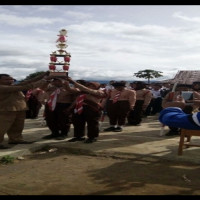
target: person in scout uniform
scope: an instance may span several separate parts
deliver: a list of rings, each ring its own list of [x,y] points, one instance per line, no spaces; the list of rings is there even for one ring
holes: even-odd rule
[[[78,93],[76,89],[70,88],[65,79],[57,77],[54,77],[51,82],[50,86],[48,88],[45,92],[43,98],[46,99],[45,108],[45,112],[44,110],[46,123],[51,132],[52,133],[48,135],[43,137],[43,139],[53,139],[62,140],[66,138],[70,129],[71,121],[71,114],[64,112],[66,109],[70,107],[76,96],[74,96]]]
[[[129,111],[132,110],[135,105],[136,99],[136,92],[133,90],[132,90],[125,88],[126,86],[126,82],[124,81],[117,81],[112,84],[114,87],[115,88],[111,90],[109,94],[107,106],[107,114],[109,118],[110,127],[109,127],[103,130],[105,131],[109,131],[120,132],[123,130],[123,126],[125,125],[126,119],[127,116]]]
[[[135,81],[134,84],[135,84],[136,98],[136,102],[134,107],[133,110],[130,111],[127,117],[128,123],[128,125],[132,125],[135,126],[140,125],[140,124],[142,121],[142,117],[144,113],[152,98],[152,94],[149,89],[146,89],[146,83],[141,81]]]
[[[69,140],[69,142],[73,142],[80,141],[84,140],[85,143],[90,143],[95,142],[97,138],[99,135],[99,120],[101,115],[102,105],[101,106],[102,98],[106,98],[106,94],[104,91],[100,90],[100,84],[96,82],[88,82],[83,85],[75,81],[70,78],[68,78],[69,82],[73,84],[81,93],[76,99],[75,103],[74,104],[72,117],[72,121],[74,128],[74,136],[73,138]],[[87,137],[88,137],[85,141],[85,128],[86,122],[87,124]]]
[[[22,132],[24,128],[24,124],[26,116],[26,110],[28,110],[28,105],[27,107],[25,96],[22,91],[39,87],[41,88],[47,85],[48,83],[45,78],[48,74],[48,72],[40,75],[30,80],[26,81],[24,81],[18,84],[14,84],[14,78],[7,74],[0,74],[0,149],[5,149],[10,147],[6,146],[2,144],[2,143],[4,139],[4,136],[7,132],[8,138],[8,144],[29,144],[33,142],[24,141],[22,134]]]

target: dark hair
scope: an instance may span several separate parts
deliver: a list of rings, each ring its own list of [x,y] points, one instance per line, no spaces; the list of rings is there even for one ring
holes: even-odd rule
[[[146,88],[146,83],[142,81],[136,81],[132,83],[136,84],[135,90],[140,90]]]
[[[5,74],[0,74],[0,79],[4,76],[9,77],[11,75]]]
[[[62,80],[59,78],[54,78],[51,80],[55,81],[58,80]]]
[[[198,91],[200,86],[200,82],[196,81],[194,82],[193,82],[191,87],[192,87],[193,90]],[[195,86],[198,86],[198,88],[195,88]]]
[[[200,82],[198,81],[196,81],[191,84],[193,85],[200,85]]]
[[[113,85],[111,86],[118,87],[125,87],[126,85],[126,81],[116,81],[110,85]]]
[[[152,86],[157,86],[161,88],[163,86],[159,83],[153,83]]]
[[[87,81],[82,79],[78,80],[76,82],[81,84],[85,86],[87,83]]]

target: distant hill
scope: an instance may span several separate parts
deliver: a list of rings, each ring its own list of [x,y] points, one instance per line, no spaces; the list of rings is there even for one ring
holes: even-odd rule
[[[103,83],[108,84],[110,80],[85,80],[88,81],[92,81],[99,82],[101,85]],[[146,80],[127,80],[129,81],[125,81],[129,83],[136,81],[145,81],[143,82],[148,83],[148,81]],[[162,81],[155,81],[153,80],[149,82],[152,82],[150,83],[160,82]]]

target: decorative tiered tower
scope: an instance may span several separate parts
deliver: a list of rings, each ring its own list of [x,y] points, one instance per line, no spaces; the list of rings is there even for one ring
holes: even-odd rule
[[[71,55],[65,50],[63,49],[66,49],[68,45],[66,44],[67,30],[63,29],[62,28],[59,32],[59,37],[56,42],[57,43],[59,43],[55,46],[58,47],[58,50],[55,51],[50,54],[50,60],[51,62],[49,64],[50,75],[55,76],[64,76],[64,77],[68,76],[68,72],[70,63],[70,59]],[[62,65],[62,68],[60,70],[56,69],[56,65]],[[64,59],[64,61],[60,61],[59,62],[58,57],[63,57]]]

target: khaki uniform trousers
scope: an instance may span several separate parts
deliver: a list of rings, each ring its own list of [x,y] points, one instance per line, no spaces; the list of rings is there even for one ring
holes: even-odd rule
[[[2,143],[4,139],[4,135],[7,133],[9,140],[8,142],[15,142],[23,140],[22,133],[22,132],[24,128],[24,124],[26,115],[26,111],[0,111],[0,143]]]

